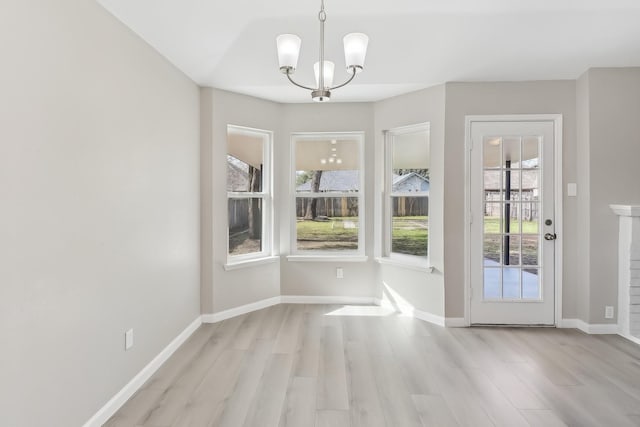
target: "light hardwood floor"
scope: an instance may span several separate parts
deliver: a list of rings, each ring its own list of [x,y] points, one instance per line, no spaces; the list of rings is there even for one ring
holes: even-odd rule
[[[640,347],[618,336],[589,336],[575,330],[543,328],[466,328],[446,329],[418,320],[397,315],[376,307],[352,307],[321,305],[291,305],[283,304],[213,324],[203,325],[107,423],[107,427],[134,426],[257,426],[261,427],[422,426],[640,426]]]

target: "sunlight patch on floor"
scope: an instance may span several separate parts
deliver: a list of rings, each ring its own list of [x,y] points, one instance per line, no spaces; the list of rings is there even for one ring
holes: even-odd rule
[[[351,305],[347,305],[331,312],[324,314],[330,316],[374,316],[383,317],[391,315],[395,313],[395,310],[386,307],[376,306],[367,306]]]

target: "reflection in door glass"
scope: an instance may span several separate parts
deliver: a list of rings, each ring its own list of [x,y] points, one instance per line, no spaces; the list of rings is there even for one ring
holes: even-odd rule
[[[520,268],[503,268],[503,298],[508,299],[520,299]]]
[[[539,281],[539,269],[531,268],[527,268],[522,270],[523,292],[522,298],[527,299],[532,299],[536,300],[541,299]]]
[[[502,298],[502,269],[498,268],[484,268],[484,299],[498,299]]]

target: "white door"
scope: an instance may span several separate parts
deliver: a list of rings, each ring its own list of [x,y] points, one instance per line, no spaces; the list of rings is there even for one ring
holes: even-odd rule
[[[554,211],[554,121],[471,121],[469,131],[471,141],[470,156],[470,202],[471,214],[470,237],[470,281],[471,287],[470,320],[472,324],[506,324],[551,325],[555,324],[554,269],[555,224]]]

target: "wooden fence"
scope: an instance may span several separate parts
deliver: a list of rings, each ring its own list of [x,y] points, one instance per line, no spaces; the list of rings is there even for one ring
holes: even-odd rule
[[[344,197],[340,198],[317,198],[316,212],[318,216],[335,217],[354,217],[358,215],[358,199],[354,197]],[[428,216],[429,201],[428,197],[393,197],[393,216]],[[307,207],[311,202],[311,198],[298,197],[296,200],[296,213],[297,217],[304,217],[306,212]]]

